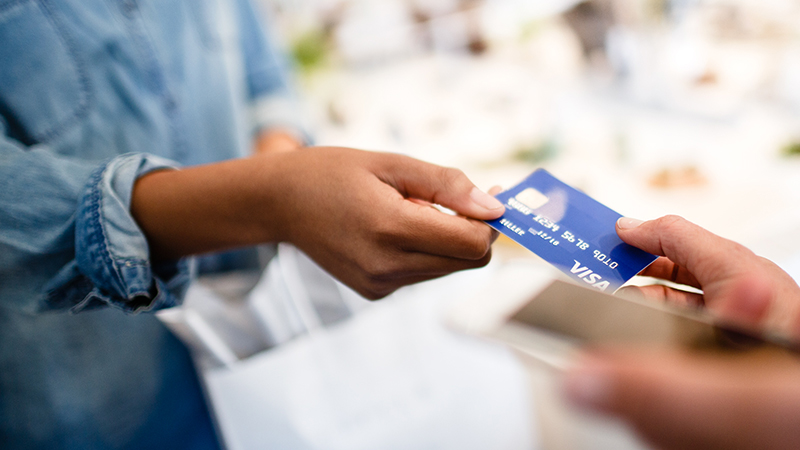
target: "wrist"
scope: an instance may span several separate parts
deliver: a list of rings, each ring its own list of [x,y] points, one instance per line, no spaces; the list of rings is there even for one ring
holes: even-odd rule
[[[156,260],[172,259],[190,255],[281,240],[281,229],[271,216],[274,193],[280,193],[273,185],[277,181],[275,170],[279,166],[280,154],[263,158],[241,159],[171,171],[154,172],[140,178],[135,184],[131,204],[131,212],[148,240],[152,258]]]

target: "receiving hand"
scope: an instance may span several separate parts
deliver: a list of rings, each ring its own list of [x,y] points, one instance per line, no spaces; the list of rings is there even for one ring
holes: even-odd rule
[[[624,288],[638,290],[647,298],[687,305],[705,305],[711,313],[723,320],[735,322],[749,328],[766,325],[777,328],[790,335],[800,337],[800,318],[797,313],[800,302],[800,288],[792,278],[771,261],[756,255],[742,245],[718,236],[678,216],[668,216],[645,222],[627,218],[620,219],[617,224],[617,233],[624,242],[661,257],[639,274],[671,281],[701,289],[702,295],[673,289],[660,285]]]
[[[759,351],[754,353],[719,355],[680,352],[676,350],[615,348],[591,351],[583,355],[564,379],[564,393],[571,403],[583,408],[621,417],[658,448],[673,449],[800,448],[800,363],[796,356],[784,353]],[[646,222],[623,218],[617,224],[618,234],[625,242],[662,257],[641,273],[702,289],[703,295],[675,290],[661,286],[635,287],[646,297],[680,304],[705,305],[717,318],[753,329],[767,325],[778,328],[788,336],[800,337],[800,322],[797,315],[800,290],[791,277],[771,262],[754,254],[743,246],[715,235],[679,217],[670,216]]]

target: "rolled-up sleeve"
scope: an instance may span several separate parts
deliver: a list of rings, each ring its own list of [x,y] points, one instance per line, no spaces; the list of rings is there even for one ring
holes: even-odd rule
[[[294,132],[309,145],[311,140],[297,96],[296,91],[290,79],[291,66],[286,56],[276,45],[270,33],[262,25],[250,0],[237,0],[239,29],[252,120],[255,132],[272,128],[279,128]]]
[[[190,265],[187,259],[155,266],[151,263],[146,238],[130,213],[131,194],[137,178],[151,171],[175,168],[174,162],[143,154],[127,154],[104,162],[90,161],[56,155],[45,147],[26,148],[13,140],[0,136],[0,305],[29,313],[60,311],[78,312],[99,307],[113,307],[132,313],[172,306],[179,302],[190,280]]]
[[[133,185],[138,178],[152,171],[175,168],[177,164],[161,158],[140,154],[130,154],[118,157],[100,166],[92,173],[79,198],[76,219],[75,253],[78,269],[90,279],[94,288],[91,294],[83,299],[73,310],[104,303],[132,312],[174,306],[182,296],[190,280],[188,261],[184,259],[155,266],[151,264],[146,238],[130,213],[130,207]]]

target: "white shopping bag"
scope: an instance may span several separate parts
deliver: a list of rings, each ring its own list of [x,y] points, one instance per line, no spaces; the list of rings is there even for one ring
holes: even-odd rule
[[[271,261],[259,282],[249,295],[248,303],[254,312],[254,317],[261,325],[265,338],[270,346],[280,345],[295,337],[349,318],[357,312],[372,304],[332,277],[307,256],[290,244],[279,244],[276,256]]]
[[[440,311],[448,299],[466,296],[481,279],[480,272],[458,274],[445,279],[406,288],[379,302],[368,302],[337,282],[296,249],[282,245],[256,288],[251,293],[250,305],[274,348],[227,365],[203,369],[202,374],[223,441],[229,450],[270,449],[444,449],[536,449],[528,381],[520,362],[504,347],[449,331],[442,324]]]
[[[527,377],[519,362],[503,347],[453,333],[442,326],[436,310],[436,299],[427,297],[423,289],[417,289],[413,298],[387,299],[347,321],[303,336],[227,368],[210,369],[204,372],[205,383],[225,443],[230,450],[270,448],[366,450],[379,449],[532,449],[536,441]]]

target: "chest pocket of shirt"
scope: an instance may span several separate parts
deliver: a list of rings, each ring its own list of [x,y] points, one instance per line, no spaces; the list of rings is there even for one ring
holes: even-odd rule
[[[87,113],[90,99],[87,75],[78,60],[75,44],[66,31],[50,0],[0,0],[0,111],[9,125],[11,135],[29,145],[49,141],[57,136]]]

